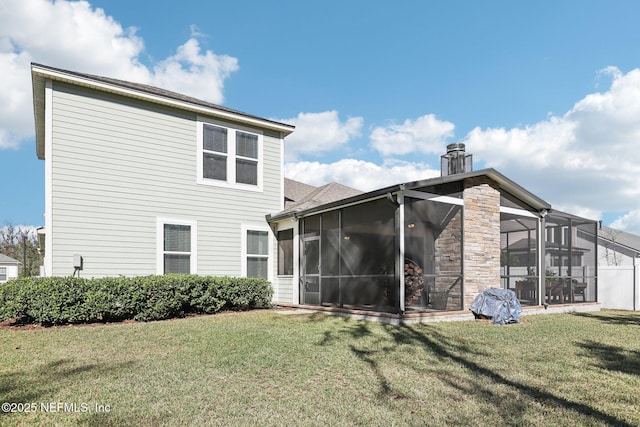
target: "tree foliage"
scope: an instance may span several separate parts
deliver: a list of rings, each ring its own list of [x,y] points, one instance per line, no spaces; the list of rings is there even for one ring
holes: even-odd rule
[[[27,277],[39,275],[39,268],[43,262],[43,257],[39,250],[38,238],[36,231],[33,227],[17,226],[9,223],[0,228],[0,253],[15,259],[23,263],[20,273],[20,277]]]

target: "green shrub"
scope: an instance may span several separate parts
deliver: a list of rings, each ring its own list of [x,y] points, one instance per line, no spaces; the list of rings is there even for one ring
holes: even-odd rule
[[[188,314],[213,313],[223,310],[244,310],[271,306],[272,289],[269,282],[264,279],[186,275],[173,274],[160,276],[116,277],[89,279],[71,277],[25,278],[12,281],[0,286],[0,320],[15,318],[23,322],[50,325],[116,321],[131,319],[142,321],[158,320],[184,316]]]

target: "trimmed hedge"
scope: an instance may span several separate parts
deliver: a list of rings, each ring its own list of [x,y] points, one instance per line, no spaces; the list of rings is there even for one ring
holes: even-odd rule
[[[214,313],[223,310],[243,310],[270,307],[272,294],[270,283],[263,279],[169,274],[160,276],[116,277],[89,279],[71,277],[25,278],[8,282],[0,286],[0,321],[15,318],[24,323],[39,323],[43,325],[53,325],[121,321],[129,319],[148,321],[180,317],[189,314]]]

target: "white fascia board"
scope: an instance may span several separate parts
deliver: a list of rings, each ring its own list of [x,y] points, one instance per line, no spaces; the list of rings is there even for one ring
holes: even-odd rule
[[[53,92],[51,80],[46,80],[45,92],[44,125],[44,148],[45,154],[44,158],[45,164],[45,215],[45,247],[44,264],[45,276],[49,277],[53,275],[53,242],[54,238],[53,215],[53,151],[53,109],[52,105],[53,101]]]
[[[505,213],[517,215],[525,217],[534,218],[539,218],[539,215],[537,215],[529,211],[510,207],[500,206],[500,211],[501,213]]]
[[[463,199],[457,198],[455,197],[439,195],[430,193],[412,190],[405,190],[400,192],[405,196],[418,199],[427,200],[444,203],[458,205],[464,205]]]
[[[293,132],[294,128],[293,126],[277,123],[230,112],[202,106],[183,101],[173,99],[150,93],[95,80],[58,71],[43,68],[33,65],[32,72],[46,78],[73,83],[83,86],[145,100],[156,103],[167,105],[229,120],[278,131],[283,133],[285,136]]]

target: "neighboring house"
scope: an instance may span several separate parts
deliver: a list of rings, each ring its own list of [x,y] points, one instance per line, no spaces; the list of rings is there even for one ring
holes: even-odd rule
[[[611,228],[600,224],[598,238],[598,263],[602,266],[615,266],[634,265],[639,262],[637,260],[640,256],[640,236]]]
[[[85,277],[179,273],[264,277],[272,282],[276,303],[387,313],[400,318],[406,314],[467,309],[474,298],[485,289],[500,286],[515,290],[524,305],[587,303],[597,301],[596,222],[553,210],[549,204],[491,168],[473,172],[463,144],[451,144],[442,159],[442,177],[400,184],[364,193],[336,183],[316,187],[283,178],[284,139],[294,127],[153,87],[32,64],[37,155],[45,165],[45,228],[38,233],[44,248],[46,277],[79,274]]]
[[[635,310],[640,310],[640,236],[605,226],[600,226],[598,240],[599,288],[600,288],[599,299],[604,308]]]
[[[258,276],[274,280],[276,244],[264,216],[283,209],[283,138],[294,130],[293,126],[251,115],[154,87],[32,64],[32,74],[37,156],[44,161],[45,181],[44,276],[67,276],[77,271],[83,277],[150,275],[174,272],[213,275]]]
[[[20,262],[10,257],[0,253],[0,283],[6,282],[10,280],[18,278],[21,264]]]

